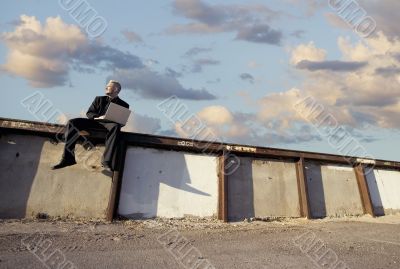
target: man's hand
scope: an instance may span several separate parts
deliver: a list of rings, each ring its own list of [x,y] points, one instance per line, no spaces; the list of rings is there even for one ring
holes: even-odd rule
[[[105,115],[102,116],[93,118],[95,119],[93,120],[98,120],[106,118],[105,117]]]

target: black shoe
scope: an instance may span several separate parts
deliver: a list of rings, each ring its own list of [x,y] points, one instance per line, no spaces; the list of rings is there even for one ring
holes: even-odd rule
[[[62,168],[76,164],[76,161],[73,159],[62,159],[59,164],[56,165],[52,167],[52,170],[60,169]]]
[[[102,162],[101,164],[104,170],[106,170],[112,172],[113,170],[108,162]]]

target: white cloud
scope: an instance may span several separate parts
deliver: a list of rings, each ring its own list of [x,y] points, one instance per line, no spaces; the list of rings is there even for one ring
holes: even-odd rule
[[[321,61],[325,60],[327,52],[323,49],[317,48],[313,42],[309,42],[308,44],[302,44],[293,49],[291,55],[291,64],[296,65],[300,62],[305,60],[312,61]]]
[[[299,128],[295,128],[296,133],[283,128],[279,129],[272,125],[266,123],[267,121],[280,122],[287,120],[284,114],[278,116],[279,113],[275,114],[278,118],[275,120],[272,115],[267,119],[254,114],[246,113],[232,112],[227,107],[220,106],[213,106],[205,107],[199,111],[189,120],[183,124],[179,122],[175,124],[175,131],[177,135],[186,138],[219,142],[226,142],[257,145],[263,146],[282,143],[296,143],[302,141],[307,141],[313,139],[318,139],[318,137],[310,133],[310,127],[306,126],[302,126]],[[279,111],[283,112],[283,108]]]
[[[198,89],[184,88],[174,76],[160,74],[145,68],[137,69],[117,69],[110,78],[123,82],[124,87],[131,89],[140,95],[144,98],[153,99],[164,99],[174,95],[182,99],[201,100],[209,100],[216,99],[216,96],[203,89]]]
[[[36,18],[25,15],[21,15],[19,23],[13,32],[6,32],[1,35],[1,39],[6,45],[9,51],[7,57],[6,63],[2,65],[2,69],[10,74],[22,77],[28,80],[32,87],[52,87],[65,85],[69,78],[69,73],[73,68],[83,71],[91,72],[96,69],[133,68],[143,66],[139,58],[131,54],[122,52],[113,48],[98,43],[94,43],[89,40],[76,25],[69,25],[63,22],[60,17],[49,17],[43,25]]]
[[[268,128],[282,130],[292,127],[289,124],[298,120],[302,122],[302,118],[295,112],[294,104],[299,100],[300,96],[300,90],[295,88],[294,88],[284,92],[270,94],[259,100],[259,105],[260,109],[257,115],[259,122],[266,126]]]
[[[383,1],[371,0],[358,0],[361,7],[365,9],[368,15],[372,17],[377,23],[377,29],[376,34],[380,31],[384,33],[387,37],[392,38],[400,38],[400,27],[398,21],[398,13],[400,9],[400,1],[396,0],[387,0]]]
[[[232,5],[213,4],[209,4],[201,0],[173,0],[174,12],[193,21],[186,24],[177,24],[170,27],[166,31],[167,33],[172,34],[189,33],[196,34],[230,32],[236,33],[236,39],[259,43],[264,43],[274,45],[280,45],[282,37],[282,32],[271,28],[270,24],[271,20],[275,19],[281,16],[281,12],[274,11],[265,5],[259,4]]]
[[[123,36],[125,37],[128,42],[133,43],[138,43],[143,42],[143,40],[140,35],[133,31],[125,30],[123,31],[122,32]]]
[[[206,122],[205,123],[213,125],[220,125],[232,123],[233,119],[233,116],[228,109],[222,106],[210,106],[205,108],[198,112],[198,114],[199,118]]]
[[[340,17],[339,16],[337,13],[329,12],[324,14],[328,22],[333,26],[344,29],[352,30],[351,25],[350,25]]]
[[[243,114],[233,113],[227,108],[218,104],[217,106],[211,106],[205,107],[196,113],[193,118],[184,123],[178,122],[175,125],[175,132],[182,137],[204,140],[212,140],[218,142],[226,142],[226,140],[233,141],[238,141],[247,136],[251,131],[247,125],[248,118]],[[199,132],[194,132],[193,129],[195,129]]]
[[[400,27],[398,21],[398,12],[400,9],[400,1],[396,0],[387,0],[383,1],[371,0],[358,0],[356,1],[342,1],[343,9],[348,8],[345,13],[353,12],[355,14],[362,14],[361,10],[365,12],[365,16],[373,19],[376,23],[376,29],[371,37],[376,37],[375,35],[380,32],[384,33],[388,37],[392,39],[400,37]],[[350,25],[343,19],[338,14],[330,12],[331,13],[324,14],[329,23],[333,26],[346,29],[353,31],[354,25]],[[319,1],[317,0],[286,0],[289,1]],[[329,1],[321,1],[327,3]],[[357,6],[353,4],[357,2]],[[341,1],[337,1],[338,3]]]
[[[65,84],[68,78],[69,61],[65,59],[65,55],[72,54],[86,44],[86,38],[77,26],[69,25],[64,24],[59,17],[53,18],[48,18],[44,26],[34,17],[22,15],[20,24],[16,28],[14,32],[6,33],[2,34],[2,39],[6,44],[10,51],[7,57],[7,61],[3,66],[4,70],[12,74],[26,78],[30,82],[33,87],[50,87]]]
[[[59,17],[49,17],[43,25],[34,17],[22,15],[19,23],[13,32],[2,33],[1,38],[9,50],[6,63],[0,67],[5,72],[27,79],[32,87],[49,87],[62,86],[67,84],[71,70],[75,70],[79,72],[93,73],[99,70],[113,72],[114,76],[121,81],[123,87],[132,90],[145,98],[156,99],[167,97],[174,95],[184,99],[203,100],[215,99],[216,97],[204,89],[197,90],[183,87],[175,77],[159,74],[143,64],[140,58],[128,52],[124,52],[98,42],[91,42],[76,25],[68,25]],[[136,37],[133,32],[125,32],[128,38]],[[202,63],[199,64],[210,64],[210,62]]]
[[[360,62],[368,62],[368,66],[364,64],[361,68],[348,68],[342,72],[337,72],[336,68],[322,68],[317,72],[301,71],[305,80],[299,91],[292,89],[282,93],[269,95],[262,99],[259,117],[272,127],[283,130],[291,128],[302,121],[293,109],[293,105],[296,101],[296,96],[302,97],[310,96],[323,106],[326,112],[333,115],[339,124],[359,129],[363,129],[372,126],[379,128],[400,128],[399,112],[400,103],[398,74],[394,71],[400,69],[400,40],[390,39],[380,32],[373,38],[355,43],[350,42],[350,40],[342,37],[338,37],[338,46],[342,54],[342,61],[326,61],[326,51],[318,48],[312,43],[300,45],[293,49],[291,62],[296,65],[300,62],[306,60],[320,61],[319,65],[330,66],[334,63],[339,65]],[[303,120],[303,124],[307,122]]]
[[[161,130],[161,123],[160,119],[152,117],[146,115],[142,115],[137,113],[131,113],[127,123],[121,130],[127,132],[145,133],[148,134],[155,134]]]
[[[208,130],[224,141],[258,145],[286,143],[295,143],[313,140],[322,140],[310,122],[316,119],[317,114],[310,118],[305,116],[295,105],[306,97],[311,97],[320,105],[325,115],[332,115],[339,126],[342,126],[351,132],[373,128],[400,129],[400,108],[399,81],[400,75],[395,71],[400,69],[400,40],[390,39],[382,33],[378,33],[374,38],[354,43],[343,37],[338,37],[338,47],[342,54],[341,59],[336,61],[326,61],[327,52],[323,49],[316,47],[312,42],[295,47],[291,52],[293,67],[303,60],[315,61],[328,66],[346,64],[354,62],[364,62],[369,63],[361,68],[348,68],[339,72],[334,68],[323,68],[315,72],[304,70],[297,71],[305,77],[301,87],[290,89],[284,92],[271,93],[260,99],[256,105],[258,110],[256,114],[243,114],[234,112],[223,106],[217,106],[205,107],[196,114]],[[184,127],[179,125],[175,125],[177,134],[184,135]],[[322,127],[334,127],[334,122],[322,122]],[[362,139],[362,132],[357,132],[357,138]]]

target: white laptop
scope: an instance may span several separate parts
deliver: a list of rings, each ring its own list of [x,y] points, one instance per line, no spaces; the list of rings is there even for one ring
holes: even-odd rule
[[[111,102],[109,105],[105,115],[104,119],[107,120],[119,123],[119,124],[126,125],[126,124],[131,112],[129,109],[119,105]]]

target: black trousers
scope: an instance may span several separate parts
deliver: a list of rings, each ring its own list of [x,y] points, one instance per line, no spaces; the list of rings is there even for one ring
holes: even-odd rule
[[[107,131],[105,143],[105,149],[102,160],[102,163],[106,163],[108,166],[112,165],[113,155],[116,152],[118,139],[119,137],[121,126],[120,124],[113,122],[101,121],[93,120],[85,118],[76,118],[68,121],[66,130],[65,135],[65,145],[64,149],[63,158],[75,158],[75,146],[79,137],[79,131],[89,131],[94,129]]]

